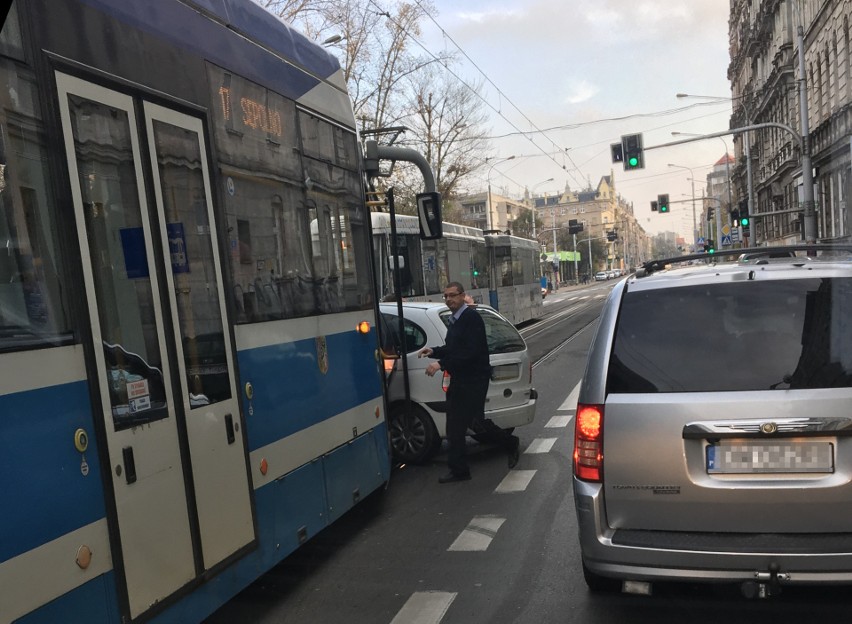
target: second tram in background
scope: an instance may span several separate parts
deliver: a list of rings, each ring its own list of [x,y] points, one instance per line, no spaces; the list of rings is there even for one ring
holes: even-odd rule
[[[449,223],[443,223],[443,239],[422,241],[416,216],[396,215],[397,250],[395,262],[391,242],[390,214],[386,213],[372,213],[373,242],[378,292],[385,300],[394,297],[393,268],[398,265],[400,272],[401,293],[405,300],[426,301],[440,301],[444,286],[450,281],[460,281],[476,303],[490,304],[515,325],[540,317],[543,309],[540,274],[539,247],[537,241],[504,234],[485,234],[479,228]]]

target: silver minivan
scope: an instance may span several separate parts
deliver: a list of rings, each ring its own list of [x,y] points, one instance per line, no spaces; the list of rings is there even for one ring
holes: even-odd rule
[[[615,285],[607,300],[590,350],[576,410],[573,483],[584,577],[592,590],[649,588],[652,581],[673,580],[740,583],[746,595],[771,593],[785,583],[852,583],[852,264],[847,246],[842,254],[823,248],[817,256],[751,259],[670,268],[656,262]]]
[[[422,302],[404,302],[403,307],[404,332],[411,405],[406,405],[402,359],[387,359],[385,369],[388,374],[388,417],[392,451],[397,461],[415,463],[427,460],[439,449],[446,432],[446,389],[452,381],[448,373],[427,377],[425,370],[431,359],[417,357],[417,353],[425,346],[444,345],[451,312],[444,303]],[[532,384],[532,366],[525,340],[510,322],[489,306],[477,304],[476,309],[485,323],[492,373],[485,406],[486,416],[501,428],[509,430],[533,422],[538,394]],[[393,346],[385,348],[385,352],[400,351],[398,307],[396,303],[380,303],[384,335],[389,335]],[[478,437],[477,431],[470,431],[471,436]]]

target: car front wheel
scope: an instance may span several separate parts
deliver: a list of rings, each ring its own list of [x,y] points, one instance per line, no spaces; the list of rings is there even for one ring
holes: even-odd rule
[[[406,412],[404,405],[394,407],[391,411],[389,426],[392,450],[395,460],[405,463],[421,463],[429,459],[439,447],[440,439],[432,419],[420,406],[412,405],[410,411]]]

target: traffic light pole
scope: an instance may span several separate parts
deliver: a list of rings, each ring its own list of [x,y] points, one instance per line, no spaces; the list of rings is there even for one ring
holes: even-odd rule
[[[804,237],[806,243],[816,243],[816,216],[815,212],[813,171],[808,138],[808,128],[806,95],[804,89],[804,77],[800,81],[800,97],[804,104],[800,106],[801,121],[803,132],[802,136],[792,128],[784,124],[773,122],[759,123],[714,133],[697,136],[647,147],[643,147],[645,151],[680,145],[710,138],[733,135],[766,128],[779,128],[792,135],[799,145],[801,156],[802,182],[802,207],[798,210],[804,212]],[[801,41],[802,33],[799,26],[799,53],[803,54]],[[756,218],[764,215],[750,210],[750,217]],[[800,59],[800,74],[804,75],[802,71],[802,62]]]
[[[572,234],[573,242],[574,255],[574,259],[575,279],[578,285],[580,281],[579,278],[578,267],[577,252],[576,254],[577,248],[577,244],[576,233]]]

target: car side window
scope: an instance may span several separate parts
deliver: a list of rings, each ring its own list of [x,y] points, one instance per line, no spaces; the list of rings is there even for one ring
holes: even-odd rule
[[[406,353],[410,353],[421,349],[426,346],[427,340],[426,332],[420,326],[408,319],[403,319],[403,328],[405,339]],[[400,345],[399,334],[399,318],[395,315],[383,313],[382,316],[388,328],[390,334],[393,340],[394,345]]]

